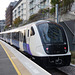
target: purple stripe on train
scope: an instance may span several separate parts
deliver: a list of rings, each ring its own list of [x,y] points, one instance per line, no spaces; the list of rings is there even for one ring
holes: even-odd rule
[[[25,52],[29,53],[31,56],[32,54],[30,50],[29,44],[23,43],[23,47]]]
[[[31,56],[32,54],[30,50],[29,44],[27,44],[27,51]]]

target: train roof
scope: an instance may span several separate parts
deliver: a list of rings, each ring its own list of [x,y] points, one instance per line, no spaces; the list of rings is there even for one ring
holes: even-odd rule
[[[22,30],[26,28],[27,27],[28,27],[32,25],[36,25],[43,22],[48,22],[50,21],[42,20],[38,20],[40,21],[33,22],[29,24],[27,24],[23,26],[13,29],[7,31],[1,32],[0,33],[1,34],[3,33],[7,33],[16,31],[17,32],[21,30],[22,28]]]
[[[1,32],[0,33],[1,34],[5,33],[14,32],[14,31],[17,32],[25,29],[26,28],[30,26],[37,25],[41,23],[47,22],[51,22],[52,21],[42,20],[38,20],[40,21],[33,22],[29,24],[27,24],[23,26],[13,29],[7,31]],[[54,23],[54,22],[53,21],[53,23]]]

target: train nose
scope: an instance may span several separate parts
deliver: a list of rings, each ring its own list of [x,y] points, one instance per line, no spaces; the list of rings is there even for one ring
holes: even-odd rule
[[[55,64],[62,64],[62,59],[59,59],[59,58],[55,60]]]

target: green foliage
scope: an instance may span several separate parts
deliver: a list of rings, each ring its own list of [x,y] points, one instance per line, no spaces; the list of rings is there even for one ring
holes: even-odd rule
[[[22,18],[21,20],[19,16],[18,18],[16,18],[13,22],[13,23],[16,27],[22,22]]]
[[[60,0],[51,0],[51,4],[54,6],[51,10],[50,12],[52,15],[55,11],[55,5],[60,3]]]
[[[70,11],[72,5],[74,1],[75,0],[62,0],[62,2],[59,0],[51,0],[51,3],[54,7],[57,3],[59,7],[57,8],[61,9],[59,8],[64,8],[64,11],[63,12],[67,13],[65,12]],[[51,13],[53,13],[53,9],[55,8],[52,8],[51,11]]]
[[[71,51],[71,55],[73,56],[70,57],[75,58],[75,51]]]
[[[7,24],[4,28],[4,31],[8,29],[9,27]]]
[[[32,15],[31,15],[29,19],[29,21],[37,21],[40,17],[41,19],[41,14],[37,13]]]
[[[75,51],[71,51],[71,63],[74,64],[75,64]]]
[[[50,11],[50,12],[52,15],[55,11],[55,7],[53,7]]]
[[[72,4],[73,4],[74,0],[63,0],[64,11],[67,12],[69,10],[70,12],[71,8]]]
[[[44,17],[47,12],[49,13],[50,9],[49,8],[45,9],[41,9],[38,11],[39,12],[30,16],[29,21],[36,21],[43,17]]]
[[[56,5],[54,4],[59,4],[60,0],[51,0],[51,4],[54,6]]]
[[[39,13],[43,13],[42,14],[49,12],[51,10],[48,8],[46,9],[41,9],[37,12]]]
[[[39,14],[34,14],[30,16],[29,20],[31,20],[37,17],[38,15]]]

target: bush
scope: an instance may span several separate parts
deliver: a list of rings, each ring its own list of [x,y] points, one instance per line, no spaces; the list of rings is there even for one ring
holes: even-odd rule
[[[38,13],[36,14],[34,14],[30,16],[29,21],[33,22],[38,20],[41,19],[42,15]]]
[[[40,19],[44,18],[46,13],[49,13],[50,9],[49,8],[45,9],[41,9],[38,11],[39,12],[30,16],[29,21],[34,22],[32,21],[36,21]]]
[[[39,13],[43,13],[41,14],[49,12],[51,10],[48,8],[46,9],[41,9],[37,12]]]
[[[75,51],[71,51],[71,57],[74,58],[75,58]]]
[[[55,12],[55,7],[53,7],[50,11],[51,14],[54,14]]]
[[[37,17],[38,15],[39,14],[34,14],[30,16],[29,20],[31,20]]]
[[[8,29],[9,27],[7,24],[4,28],[4,31]]]
[[[71,63],[74,64],[75,64],[75,51],[71,51]]]

